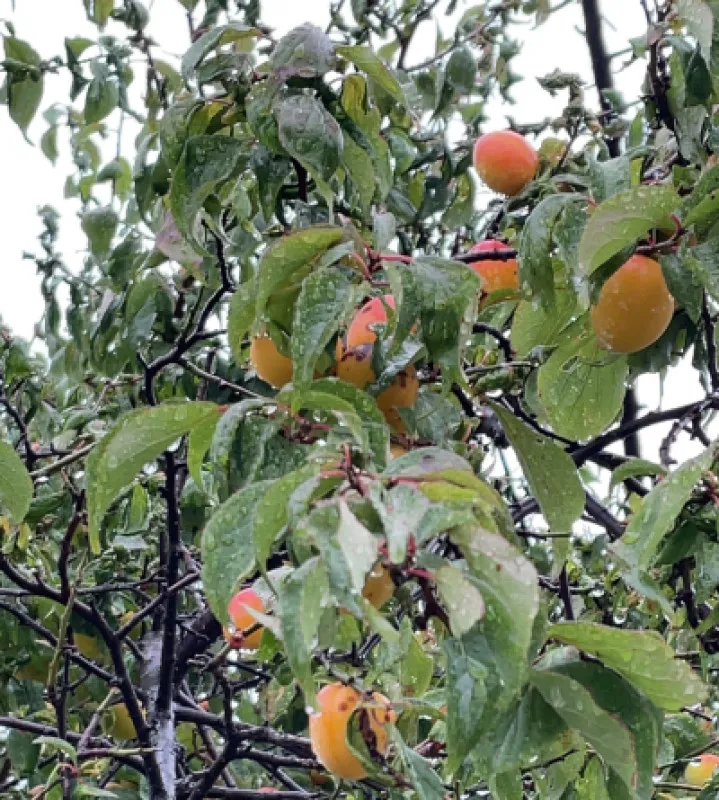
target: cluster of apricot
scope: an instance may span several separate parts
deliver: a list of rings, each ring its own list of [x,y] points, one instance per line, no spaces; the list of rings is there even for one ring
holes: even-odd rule
[[[355,710],[367,715],[373,750],[382,755],[386,753],[388,744],[386,725],[395,722],[396,716],[386,697],[376,693],[364,699],[355,688],[339,683],[334,683],[323,688],[317,695],[319,710],[311,715],[309,723],[311,745],[315,755],[325,768],[342,779],[359,780],[367,776],[366,770],[347,744],[347,727]],[[259,612],[266,611],[263,601],[254,589],[247,587],[235,594],[227,605],[231,625],[223,630],[225,638],[231,648],[252,651],[259,649],[263,630],[249,609]],[[362,595],[376,608],[380,608],[391,599],[396,588],[388,569],[378,562],[367,576]],[[122,733],[132,733],[127,727]],[[128,717],[126,723],[132,724]]]
[[[371,299],[360,308],[351,322],[344,337],[337,340],[336,349],[336,374],[344,381],[363,389],[375,380],[372,364],[374,345],[377,340],[376,325],[387,323],[386,306],[395,309],[395,300],[391,294]],[[376,401],[391,427],[399,434],[406,430],[398,408],[412,408],[416,400],[419,386],[415,367],[410,365],[398,373],[391,385],[377,396]],[[293,367],[292,360],[281,353],[270,337],[260,336],[252,339],[250,350],[250,362],[260,378],[277,389],[292,381]]]
[[[634,255],[611,276],[603,286],[597,302],[591,309],[591,322],[600,346],[618,353],[633,353],[644,349],[658,340],[670,325],[675,305],[663,276],[660,264],[655,260],[642,255]],[[476,171],[489,188],[499,193],[511,196],[519,194],[534,178],[539,163],[538,154],[525,138],[513,131],[496,131],[479,136],[474,148],[473,160]],[[513,260],[487,260],[475,262],[472,266],[483,277],[483,290],[489,292],[505,289],[519,289],[517,262]],[[474,246],[470,252],[499,250],[507,246],[497,241],[488,240]]]

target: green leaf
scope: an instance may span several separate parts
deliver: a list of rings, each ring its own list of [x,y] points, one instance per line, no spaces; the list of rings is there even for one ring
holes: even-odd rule
[[[117,83],[104,75],[100,75],[93,78],[88,87],[85,100],[84,115],[86,125],[104,120],[117,106],[119,101],[119,89]]]
[[[557,672],[567,675],[582,684],[590,693],[597,704],[603,709],[626,725],[632,735],[634,752],[638,773],[638,780],[633,792],[626,797],[651,798],[653,795],[653,775],[657,754],[662,736],[662,714],[647,698],[616,673],[599,664],[577,661],[555,668]],[[611,797],[620,796],[618,792],[609,793]],[[610,786],[614,779],[613,775],[609,780]]]
[[[459,360],[463,323],[465,318],[475,306],[481,283],[479,276],[466,265],[446,259],[427,256],[415,260],[410,265],[401,265],[402,280],[410,297],[418,298],[419,308],[410,309],[420,320],[423,340],[428,352],[428,358],[441,366],[447,381],[462,380]]]
[[[713,87],[712,84],[712,77],[706,62],[702,56],[699,44],[689,58],[685,68],[685,102],[687,107],[698,105],[704,105],[711,96]]]
[[[630,458],[613,470],[610,481],[610,489],[618,485],[629,477],[636,477],[662,475],[666,475],[666,470],[663,466],[647,460],[639,458]]]
[[[471,630],[473,626],[483,618],[486,609],[481,593],[467,575],[461,570],[453,566],[448,565],[440,568],[434,575],[439,596],[447,612],[452,632],[455,637],[460,637]]]
[[[461,642],[453,639],[446,639],[443,646],[447,657],[447,730],[448,770],[454,773],[482,735],[477,723],[481,717],[487,698],[487,690],[485,684],[487,670],[480,662],[473,659]]]
[[[230,302],[228,313],[228,343],[236,361],[242,362],[244,356],[242,346],[246,335],[255,321],[256,315],[256,301],[257,287],[254,280],[239,285]]]
[[[32,481],[24,464],[11,445],[4,441],[0,441],[0,508],[6,510],[12,521],[18,524],[24,519],[30,507],[34,489]]]
[[[672,529],[679,514],[688,500],[694,487],[704,471],[710,468],[719,451],[719,444],[715,443],[693,459],[687,461],[677,469],[662,480],[643,500],[638,512],[633,515],[620,541],[613,544],[612,549],[624,561],[643,570],[651,566],[664,536]]]
[[[369,207],[374,196],[376,183],[372,158],[348,135],[343,135],[342,164],[346,168],[357,191],[359,204],[362,209],[366,211]]]
[[[248,156],[245,144],[241,141],[228,136],[218,135],[192,137],[187,141],[180,161],[173,176],[170,194],[171,211],[177,227],[181,234],[201,252],[209,254],[196,239],[194,225],[196,216],[206,199],[227,181],[234,177]]]
[[[548,438],[527,426],[505,408],[495,403],[491,403],[516,454],[532,493],[536,498],[551,530],[558,532],[570,531],[572,525],[583,513],[585,502],[585,494],[575,465],[570,455]]]
[[[669,253],[658,258],[667,287],[679,306],[683,309],[694,323],[698,322],[701,315],[704,291],[704,282],[701,268],[692,256],[681,258],[684,254],[681,250],[677,253]]]
[[[89,247],[92,254],[96,259],[100,260],[108,254],[120,219],[117,214],[111,207],[107,207],[93,208],[83,213],[81,220],[81,226],[89,241]]]
[[[318,558],[311,558],[290,574],[280,587],[278,616],[281,622],[284,645],[288,662],[305,696],[306,703],[314,705],[315,691],[311,665],[313,651],[322,613],[328,594],[327,574],[324,566]]]
[[[711,4],[700,0],[677,0],[676,9],[679,18],[686,22],[687,28],[691,35],[696,38],[705,59],[709,62],[712,49],[712,35],[716,27],[716,23]]]
[[[581,778],[576,784],[575,788],[577,800],[611,800],[607,789],[602,761],[597,757],[592,757],[588,761]]]
[[[287,33],[278,41],[270,59],[270,67],[273,78],[279,82],[283,82],[293,77],[309,78],[322,77],[334,67],[335,53],[333,43],[321,29],[308,21]]]
[[[350,509],[345,501],[341,500],[339,506],[339,521],[336,538],[348,569],[348,574],[351,582],[348,588],[352,594],[361,594],[365,584],[366,577],[378,559],[378,540],[357,518]]]
[[[203,488],[202,469],[202,463],[212,443],[216,428],[222,412],[220,407],[216,407],[216,414],[208,416],[191,429],[188,441],[187,465],[189,473],[199,488]]]
[[[464,528],[451,533],[452,538],[464,554],[471,572],[475,577],[487,608],[486,620],[501,607],[504,613],[510,613],[513,621],[510,630],[506,631],[506,640],[516,646],[517,651],[526,654],[531,640],[533,624],[539,608],[539,596],[537,570],[516,548],[500,535],[479,529]],[[517,668],[522,671],[524,664],[518,664]]]
[[[383,468],[386,464],[389,445],[389,433],[384,416],[377,406],[374,398],[359,388],[333,377],[317,379],[312,385],[313,389],[324,394],[335,395],[350,404],[359,416],[366,432],[373,461],[378,467]]]
[[[295,489],[319,474],[321,467],[320,462],[314,462],[306,465],[285,475],[274,483],[267,491],[257,507],[253,532],[256,561],[260,569],[264,572],[275,541],[287,524],[289,517],[289,499]]]
[[[350,61],[370,78],[372,82],[388,95],[403,108],[407,108],[407,101],[400,85],[395,77],[389,69],[369,47],[357,45],[337,47],[337,54]]]
[[[58,157],[57,136],[58,127],[52,124],[45,132],[41,138],[40,143],[41,150],[48,160],[54,165]]]
[[[337,395],[311,389],[301,390],[290,390],[282,391],[277,397],[277,401],[281,403],[290,403],[293,413],[298,413],[302,410],[330,412],[351,434],[365,453],[369,447],[368,438],[360,417],[351,402],[343,399]]]
[[[220,46],[244,39],[257,37],[262,34],[257,28],[251,27],[236,22],[232,22],[226,25],[213,28],[198,38],[182,58],[181,67],[181,75],[186,82],[190,80],[198,67],[208,53]]]
[[[688,663],[675,658],[675,653],[655,631],[626,630],[587,622],[568,622],[551,626],[548,637],[574,646],[600,659],[604,665],[615,670],[646,695],[649,700],[657,706],[668,711],[677,711],[686,706],[701,702],[706,697],[707,689]]]
[[[582,317],[562,334],[562,341],[538,373],[537,383],[540,401],[555,432],[571,439],[585,439],[600,434],[614,421],[621,410],[625,392],[625,382],[628,370],[626,356],[609,355],[599,347],[586,317]]]
[[[343,238],[343,231],[340,227],[328,226],[312,226],[295,232],[278,240],[265,251],[258,268],[258,284],[256,298],[256,312],[258,317],[264,313],[268,300],[276,291],[299,283],[311,270],[314,264],[327,250],[340,242]]]
[[[577,197],[570,194],[556,194],[545,198],[535,207],[522,229],[519,246],[519,277],[522,290],[539,300],[544,307],[552,306],[554,302],[554,274],[551,255],[552,230],[564,208],[570,203],[577,201]]]
[[[571,321],[576,311],[577,303],[574,293],[568,289],[557,289],[555,293],[555,301],[552,307],[545,308],[527,300],[522,300],[517,306],[512,323],[511,334],[511,343],[518,356],[524,357],[534,348],[540,346],[551,346],[556,344],[562,332]]]
[[[290,156],[298,160],[318,182],[326,185],[335,173],[340,163],[343,141],[341,129],[335,118],[327,111],[322,103],[313,96],[303,94],[290,96],[278,104],[274,110],[278,125],[279,140]]]
[[[108,21],[114,7],[114,0],[89,0],[85,6],[92,9],[88,11],[89,18],[102,29]]]
[[[47,747],[50,754],[61,752],[69,757],[75,763],[77,763],[77,750],[73,745],[61,738],[52,736],[40,736],[34,740],[33,744]]]
[[[418,531],[430,505],[427,499],[417,486],[401,484],[390,491],[382,491],[379,485],[372,486],[368,495],[381,521],[387,540],[388,555],[391,562],[397,564],[403,563],[406,557],[409,538]]]
[[[44,82],[43,74],[40,69],[41,59],[35,50],[26,42],[9,35],[3,38],[6,58],[7,81],[5,87],[10,116],[25,135],[37,111],[43,96]]]
[[[34,743],[35,737],[31,734],[22,732],[15,729],[11,729],[7,737],[6,748],[7,756],[11,763],[13,770],[22,775],[31,775],[36,768],[41,750],[40,745]]]
[[[194,251],[178,229],[171,212],[168,211],[165,215],[162,226],[156,233],[155,244],[156,249],[166,257],[172,260],[194,272],[202,263],[202,257]]]
[[[174,442],[210,417],[216,417],[218,410],[214,403],[204,402],[179,402],[137,409],[124,415],[115,426],[99,443],[87,460],[86,484],[87,488],[89,540],[94,553],[100,553],[99,529],[104,514],[118,494],[130,483],[145,464],[155,459]]]
[[[230,482],[231,464],[231,455],[238,435],[238,431],[249,413],[260,409],[272,400],[268,400],[251,398],[234,404],[224,413],[216,426],[210,450],[210,459],[220,483],[218,490],[221,497],[227,496],[226,489]],[[261,457],[264,451],[265,436],[273,436],[275,432],[273,425],[269,424],[261,430]],[[245,462],[249,460],[247,453],[243,450],[242,455],[243,467],[250,468]]]
[[[580,733],[602,758],[621,778],[626,787],[631,791],[637,776],[637,766],[634,753],[632,736],[626,726],[602,709],[595,701],[589,691],[570,677],[556,673],[533,670],[531,674],[531,682],[542,695],[544,699],[569,726]]]
[[[443,800],[446,796],[446,791],[443,783],[429,762],[404,742],[396,732],[393,739],[399,750],[400,757],[404,763],[412,786],[419,800]]]
[[[229,622],[228,604],[244,580],[255,571],[256,561],[253,534],[256,511],[261,500],[272,485],[272,481],[259,481],[233,495],[216,509],[203,531],[201,544],[203,564],[202,575],[205,594],[211,611],[224,626]]]
[[[305,278],[295,308],[291,342],[291,355],[293,363],[293,382],[298,388],[311,383],[318,360],[335,333],[351,316],[361,295],[341,270],[331,268],[317,271]]]
[[[454,49],[447,63],[445,70],[445,77],[448,83],[457,91],[464,94],[468,94],[472,93],[475,87],[475,81],[477,73],[477,60],[471,49],[468,46],[465,46]]]
[[[664,186],[639,186],[617,194],[600,204],[590,216],[579,246],[579,265],[585,275],[590,275],[603,264],[626,247],[633,244],[653,228],[674,228],[670,215],[680,206],[680,198],[672,187]]]

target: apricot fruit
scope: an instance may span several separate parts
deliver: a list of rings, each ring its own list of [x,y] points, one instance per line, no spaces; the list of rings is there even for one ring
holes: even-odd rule
[[[621,353],[632,353],[640,351],[657,341],[670,324],[674,311],[674,300],[668,289],[658,262],[642,255],[634,255],[613,274],[603,285],[597,303],[591,310],[592,325],[598,341],[603,348]]]
[[[407,430],[398,409],[403,408],[412,408],[416,401],[419,389],[419,382],[414,365],[410,365],[398,373],[391,385],[377,396],[376,400],[378,408],[382,411],[389,425],[396,433],[405,434]]]
[[[534,177],[538,166],[539,160],[537,152],[524,137],[514,131],[497,131],[482,135],[476,141],[473,152],[473,164],[482,181],[495,192],[510,196],[518,195]]]
[[[488,294],[502,290],[519,290],[519,267],[516,258],[508,258],[500,260],[490,259],[472,262],[468,265],[482,278],[482,291]],[[469,253],[493,252],[510,249],[508,245],[497,240],[488,239],[476,244],[470,249]]]
[[[251,588],[245,588],[233,596],[228,605],[228,613],[234,630],[224,629],[225,640],[234,647],[233,643],[237,642],[237,649],[255,650],[259,648],[262,636],[262,626],[246,636],[238,637],[237,633],[251,628],[257,624],[256,620],[247,609],[250,608],[258,612],[265,612],[264,603],[257,593]]]
[[[372,569],[367,576],[364,584],[362,595],[371,605],[378,609],[385,605],[393,596],[396,588],[390,572],[386,567],[378,563]]]
[[[684,775],[684,782],[689,785],[696,787],[702,787],[710,781],[714,772],[719,766],[719,756],[712,754],[705,753],[690,762],[687,766]]]
[[[360,780],[366,777],[367,773],[363,765],[350,749],[347,740],[347,729],[350,718],[362,699],[360,693],[354,688],[338,682],[326,686],[318,692],[317,699],[320,710],[311,714],[309,720],[310,741],[313,753],[328,771],[343,779],[352,780]],[[387,752],[389,739],[385,724],[396,722],[396,715],[389,705],[388,699],[377,692],[372,694],[373,704],[366,709],[368,723],[374,739],[371,749],[383,755]]]
[[[292,360],[280,353],[272,338],[265,336],[253,337],[250,348],[250,361],[257,374],[261,379],[275,388],[280,388],[292,380],[293,370]]]
[[[372,366],[373,347],[377,337],[372,325],[388,322],[385,304],[394,309],[396,304],[392,295],[385,295],[383,299],[374,298],[363,305],[352,320],[344,339],[338,339],[336,347],[337,377],[362,389],[375,380],[375,376]],[[414,405],[419,388],[415,367],[410,365],[396,375],[392,384],[377,396],[377,404],[392,428],[399,433],[405,433],[406,429],[396,408],[409,408]]]
[[[348,347],[353,348],[360,345],[374,343],[377,336],[371,326],[378,324],[386,324],[387,320],[386,305],[394,310],[396,306],[394,297],[388,294],[381,298],[377,297],[370,300],[361,307],[353,319],[348,329],[346,338]]]

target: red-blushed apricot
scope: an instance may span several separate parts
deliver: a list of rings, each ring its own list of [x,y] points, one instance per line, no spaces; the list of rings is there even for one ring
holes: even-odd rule
[[[701,787],[708,783],[716,769],[719,768],[719,756],[712,754],[705,753],[690,762],[685,769],[684,778],[684,782],[689,785],[696,787]]]
[[[632,353],[640,351],[657,341],[670,324],[674,310],[674,300],[668,289],[658,262],[643,255],[634,255],[613,274],[603,285],[597,304],[591,308],[591,318],[594,331],[601,346],[606,349],[622,353]]]
[[[490,259],[473,262],[468,265],[482,278],[482,291],[488,294],[499,290],[519,290],[519,267],[516,258],[509,258],[505,260],[498,260]],[[476,244],[470,249],[469,253],[492,252],[510,249],[508,245],[497,240],[488,239]]]
[[[237,635],[256,625],[257,621],[247,609],[250,608],[258,612],[265,612],[264,603],[257,593],[251,588],[245,588],[233,596],[228,605],[228,613],[235,630],[224,629],[225,638],[234,648],[236,642],[236,649],[255,650],[259,648],[262,636],[262,627],[245,636]]]
[[[378,408],[382,411],[390,427],[398,434],[405,434],[407,430],[399,412],[398,408],[412,408],[416,401],[419,389],[419,382],[414,365],[410,365],[398,373],[391,385],[377,396],[376,400]]]
[[[510,196],[518,195],[534,177],[538,166],[538,153],[522,135],[512,131],[497,131],[485,134],[479,137],[474,146],[473,157],[474,167],[485,184],[495,192]]]
[[[360,693],[355,689],[338,682],[326,686],[318,693],[317,699],[320,710],[311,714],[309,718],[309,729],[311,745],[314,754],[327,770],[339,777],[349,780],[360,780],[368,775],[363,765],[350,749],[347,743],[347,728],[350,718],[360,702],[361,698]],[[384,725],[396,722],[396,713],[390,708],[388,698],[374,692],[372,701],[366,710],[369,727],[373,735],[372,749],[384,756],[388,747],[388,733]]]
[[[347,348],[354,348],[360,345],[374,343],[378,335],[369,327],[376,324],[387,324],[387,314],[385,304],[394,310],[396,306],[394,297],[388,294],[381,298],[377,297],[370,300],[362,306],[354,317],[347,331],[346,340]]]
[[[385,605],[393,596],[396,588],[390,572],[386,567],[379,563],[374,566],[365,579],[362,595],[371,605],[378,609]]]
[[[280,352],[271,338],[263,336],[253,338],[250,347],[250,362],[260,378],[275,388],[280,388],[292,380],[293,370],[292,361]]]

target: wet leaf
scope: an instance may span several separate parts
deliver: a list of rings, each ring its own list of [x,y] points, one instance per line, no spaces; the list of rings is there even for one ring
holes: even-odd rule
[[[11,445],[4,441],[0,441],[0,508],[8,513],[12,521],[18,524],[24,519],[29,509],[34,490],[32,481],[24,464]]]
[[[100,553],[99,530],[104,514],[120,491],[130,483],[145,464],[154,460],[175,441],[198,425],[205,423],[208,417],[216,417],[219,409],[213,402],[178,402],[137,409],[124,415],[112,429],[99,443],[88,459],[86,481],[87,491],[89,536],[93,552]]]
[[[675,658],[675,653],[656,632],[621,629],[587,622],[567,622],[552,626],[549,631],[549,637],[574,646],[600,659],[606,667],[610,667],[623,676],[657,706],[668,711],[677,711],[685,706],[700,702],[706,697],[707,689],[688,663]]]
[[[580,268],[586,275],[590,275],[603,264],[627,246],[633,244],[653,228],[674,228],[670,215],[679,208],[680,200],[674,189],[668,186],[639,186],[617,194],[600,204],[593,212],[590,217],[579,245],[579,258]]]

